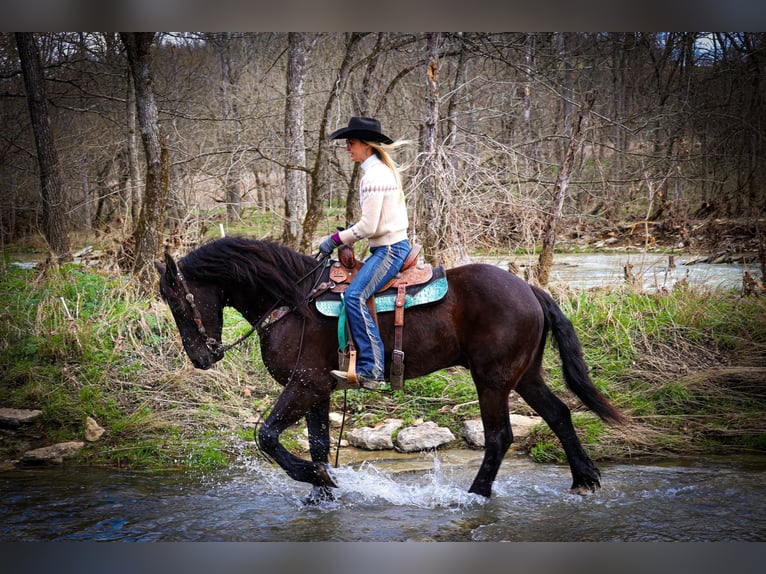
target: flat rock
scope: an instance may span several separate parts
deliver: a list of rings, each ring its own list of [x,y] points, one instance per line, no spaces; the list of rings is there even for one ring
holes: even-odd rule
[[[406,428],[399,432],[397,436],[397,449],[403,452],[416,452],[435,449],[456,439],[453,434],[447,427],[439,427],[435,422],[429,421],[420,425]]]
[[[84,447],[85,443],[80,441],[72,441],[70,442],[58,443],[51,446],[44,447],[25,452],[22,456],[21,462],[27,464],[61,464],[66,459],[74,457]]]
[[[42,410],[32,410],[8,408],[0,408],[0,424],[11,426],[20,426],[24,424],[28,424],[33,422],[42,415]]]
[[[373,427],[366,427],[356,428],[348,432],[347,439],[349,444],[357,448],[368,450],[381,450],[394,448],[392,437],[394,432],[403,425],[403,421],[399,419],[389,419]]]
[[[329,420],[331,427],[337,428],[341,426],[344,420],[343,413],[333,411],[329,413]]]
[[[511,414],[510,419],[514,441],[528,437],[531,431],[531,427],[543,422],[542,417]],[[484,430],[482,422],[479,418],[464,421],[461,431],[461,434],[468,444],[474,447],[483,448],[485,444],[484,437]]]
[[[478,419],[464,420],[461,430],[461,434],[470,447],[484,447],[485,441],[482,421]]]

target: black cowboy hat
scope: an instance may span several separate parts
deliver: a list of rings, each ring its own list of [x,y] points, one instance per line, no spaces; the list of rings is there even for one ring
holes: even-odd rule
[[[381,142],[385,144],[392,144],[393,140],[381,132],[381,125],[379,121],[373,118],[367,117],[355,117],[350,119],[347,127],[342,128],[335,131],[329,136],[330,139],[353,138],[371,142]]]

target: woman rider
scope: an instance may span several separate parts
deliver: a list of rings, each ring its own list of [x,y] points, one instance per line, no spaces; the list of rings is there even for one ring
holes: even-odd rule
[[[337,247],[343,244],[350,246],[362,239],[368,239],[371,254],[345,292],[345,305],[348,323],[357,350],[356,377],[362,387],[377,390],[384,384],[384,347],[375,322],[366,304],[368,299],[381,287],[397,274],[410,251],[410,244],[407,237],[409,221],[399,170],[387,152],[398,144],[382,133],[380,121],[367,117],[351,117],[347,126],[332,133],[330,139],[346,138],[346,148],[352,161],[360,164],[363,171],[359,189],[361,217],[354,225],[327,238],[320,245],[320,252],[327,256]],[[331,371],[331,375],[340,381],[348,382],[348,373],[344,371]]]

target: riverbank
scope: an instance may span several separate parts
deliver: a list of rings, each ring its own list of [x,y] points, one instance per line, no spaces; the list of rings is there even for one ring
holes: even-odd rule
[[[60,269],[33,270],[7,266],[0,287],[0,407],[41,410],[37,420],[16,430],[0,432],[0,460],[18,460],[27,450],[68,442],[85,442],[74,458],[81,463],[137,468],[219,468],[230,464],[252,440],[254,427],[265,417],[281,388],[270,378],[260,359],[256,337],[249,339],[208,372],[194,369],[184,355],[171,315],[162,301],[137,299],[128,279],[117,271],[65,264]],[[631,420],[624,428],[607,427],[584,409],[562,385],[557,354],[549,347],[545,362],[551,386],[573,410],[575,424],[588,452],[597,460],[615,460],[643,456],[766,452],[766,423],[762,415],[766,402],[766,297],[743,296],[739,290],[713,291],[681,284],[649,293],[630,285],[586,290],[551,289],[579,333],[594,382]],[[405,390],[392,393],[353,391],[334,393],[332,410],[347,413],[345,431],[373,426],[389,418],[400,419],[403,429],[427,420],[450,430],[455,438],[447,447],[470,448],[463,437],[463,423],[479,418],[476,394],[467,371],[455,367],[406,383]],[[563,454],[546,424],[533,426],[528,436],[517,440],[515,447],[542,461],[563,461]],[[227,309],[224,340],[234,340],[250,326],[234,312]],[[306,455],[303,425],[290,429],[283,440],[288,448]],[[84,441],[88,417],[105,430],[96,441]],[[535,414],[513,393],[509,410],[518,415]]]

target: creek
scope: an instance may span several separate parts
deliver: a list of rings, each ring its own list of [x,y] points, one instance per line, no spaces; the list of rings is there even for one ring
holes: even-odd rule
[[[625,283],[625,265],[631,264],[630,272],[644,289],[671,288],[679,281],[684,281],[691,286],[712,289],[741,288],[743,275],[746,270],[757,271],[757,264],[748,265],[741,263],[715,263],[699,262],[703,257],[691,255],[674,255],[660,254],[633,252],[600,252],[594,253],[555,254],[550,279],[550,285],[567,285],[573,288],[588,288],[600,286],[615,286]],[[507,269],[509,261],[513,261],[523,268],[536,262],[536,257],[517,256],[510,259],[506,256],[482,256],[471,258],[472,262],[490,263]],[[14,261],[12,265],[27,269],[34,269],[44,257],[40,255],[23,254],[24,261]]]
[[[566,286],[583,289],[605,286],[617,286],[626,283],[625,266],[630,265],[629,271],[638,285],[647,290],[654,290],[662,288],[671,288],[677,283],[683,281],[690,286],[708,289],[741,289],[745,270],[758,271],[757,264],[747,265],[740,263],[716,263],[698,262],[701,258],[696,256],[657,254],[618,252],[593,253],[555,254],[553,261],[549,284],[553,286]],[[509,257],[478,257],[474,261],[494,264],[507,269]],[[522,268],[535,263],[537,259],[520,256],[512,260]]]
[[[242,455],[233,469],[196,476],[179,472],[149,473],[75,466],[24,468],[0,474],[0,540],[5,541],[432,541],[548,541],[766,541],[766,457],[732,457],[601,464],[603,489],[585,497],[568,492],[571,476],[566,465],[536,464],[523,454],[511,453],[505,458],[489,500],[466,493],[482,455],[479,451],[449,450],[431,454],[408,455],[377,453],[379,460],[342,461],[334,474],[340,486],[335,501],[307,507],[301,503],[309,488],[286,477],[280,469],[253,455]]]

